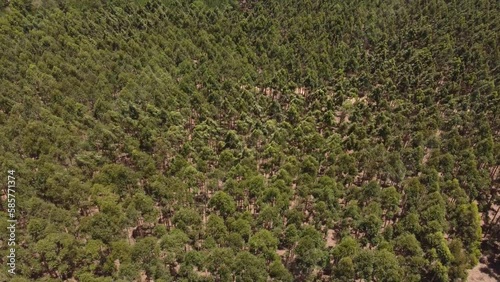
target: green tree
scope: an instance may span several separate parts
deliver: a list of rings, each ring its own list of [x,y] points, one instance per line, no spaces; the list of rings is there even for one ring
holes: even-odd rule
[[[225,218],[231,215],[235,212],[236,209],[236,205],[233,198],[229,195],[223,191],[219,191],[213,195],[209,202],[209,207],[213,208],[214,209],[218,212],[218,214]]]
[[[250,237],[249,243],[250,251],[251,252],[256,255],[262,255],[269,260],[273,258],[276,254],[276,251],[278,243],[278,239],[270,231],[263,229],[265,230],[260,230]]]
[[[242,251],[236,255],[233,267],[234,274],[236,281],[246,282],[255,281],[266,281],[267,277],[265,261],[262,259],[257,257],[246,251]]]
[[[222,218],[216,215],[210,215],[208,219],[206,231],[208,235],[214,238],[219,244],[223,242],[228,232],[226,227]]]
[[[40,262],[43,266],[42,271],[44,273],[50,273],[54,278],[65,279],[71,277],[76,267],[77,261],[76,261],[78,250],[77,242],[73,236],[69,234],[62,234],[52,233],[47,235],[44,239],[38,241],[34,247],[34,251],[39,255]]]

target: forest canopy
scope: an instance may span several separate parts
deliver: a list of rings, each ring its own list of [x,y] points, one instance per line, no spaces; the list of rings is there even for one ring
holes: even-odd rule
[[[444,1],[358,0],[354,1],[160,0],[118,1],[2,0],[0,6],[0,167],[6,180],[8,170],[16,170],[17,191],[16,276],[7,273],[7,187],[1,193],[0,281],[243,281],[466,281],[469,270],[479,263],[499,263],[500,215],[499,211],[500,123],[499,71],[500,2],[487,0]]]

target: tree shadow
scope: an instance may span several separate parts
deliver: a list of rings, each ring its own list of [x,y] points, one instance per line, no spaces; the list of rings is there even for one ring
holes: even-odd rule
[[[493,240],[486,240],[481,243],[481,249],[484,256],[479,261],[487,266],[482,268],[481,266],[480,271],[500,281],[500,244]]]

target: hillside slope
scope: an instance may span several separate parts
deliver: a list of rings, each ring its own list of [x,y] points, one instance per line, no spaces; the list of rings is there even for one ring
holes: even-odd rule
[[[498,1],[348,1],[208,1],[39,1],[4,0],[0,18],[0,146],[0,167],[7,180],[7,170],[16,170],[16,280],[2,266],[0,281],[360,281],[459,281],[467,278],[467,270],[478,264],[481,252],[495,262],[500,235],[499,212],[500,121],[499,72],[500,7]],[[7,221],[1,220],[0,262],[5,267],[9,251]],[[7,188],[3,189],[0,218],[8,219]]]

